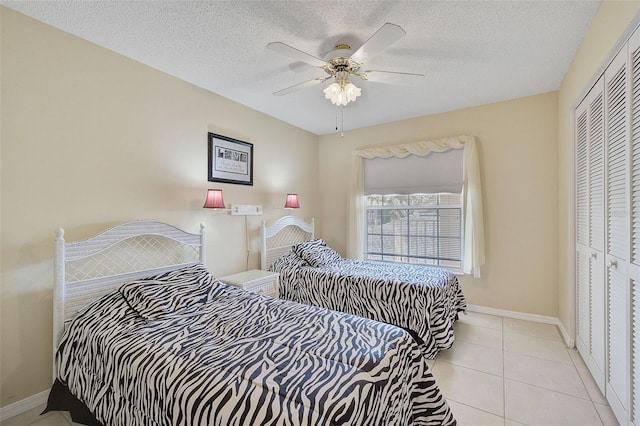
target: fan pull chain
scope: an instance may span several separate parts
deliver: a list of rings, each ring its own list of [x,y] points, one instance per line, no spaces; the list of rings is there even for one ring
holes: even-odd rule
[[[336,133],[339,129],[338,122],[338,111],[340,111],[341,119],[341,125],[340,129],[341,133],[341,138],[344,138],[344,107],[342,107],[338,105],[336,105],[336,118],[335,127]]]

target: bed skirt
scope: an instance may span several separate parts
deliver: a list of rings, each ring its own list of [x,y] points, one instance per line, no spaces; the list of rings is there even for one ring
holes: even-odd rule
[[[40,414],[44,414],[51,411],[69,411],[73,422],[91,426],[105,426],[99,422],[91,412],[87,406],[70,392],[66,385],[56,379],[52,386],[49,394],[46,409]]]

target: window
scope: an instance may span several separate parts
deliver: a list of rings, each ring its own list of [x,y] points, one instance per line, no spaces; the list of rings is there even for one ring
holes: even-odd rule
[[[485,263],[482,195],[477,145],[474,136],[462,135],[454,137],[385,146],[374,146],[364,147],[353,152],[349,206],[348,256],[354,258],[378,258],[388,260],[398,259],[414,262],[419,261],[444,266],[449,262],[460,267],[463,272],[480,279],[480,268]],[[431,212],[431,230],[424,229],[422,237],[417,224],[427,212]],[[407,224],[397,232],[387,229],[394,219]],[[434,194],[438,199],[430,202],[416,200],[422,194]],[[389,249],[389,246],[405,244],[404,250]],[[395,216],[375,210],[397,210]],[[460,227],[459,232],[452,232],[453,223]],[[445,200],[453,194],[457,201]],[[457,238],[463,248],[453,243]],[[366,196],[374,196],[369,202]],[[460,194],[465,195],[462,203]],[[395,205],[391,199],[398,201]]]
[[[366,259],[440,266],[455,269],[462,269],[462,193],[438,193],[436,194],[380,195],[372,194],[366,196],[366,207],[367,229],[365,253]]]

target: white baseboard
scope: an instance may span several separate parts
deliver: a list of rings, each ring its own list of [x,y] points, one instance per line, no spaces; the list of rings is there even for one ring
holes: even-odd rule
[[[558,323],[557,325],[562,336],[565,342],[565,345],[569,348],[574,348],[575,346],[575,342],[574,338],[570,335],[564,326],[564,325],[558,318]]]
[[[0,408],[0,422],[1,422],[16,416],[41,405],[46,404],[49,392],[49,390],[46,390],[34,395]]]
[[[567,331],[562,322],[556,317],[547,316],[506,310],[469,304],[467,307],[469,311],[504,317],[554,325],[558,327],[560,333],[567,347],[572,348],[576,345],[574,340]]]

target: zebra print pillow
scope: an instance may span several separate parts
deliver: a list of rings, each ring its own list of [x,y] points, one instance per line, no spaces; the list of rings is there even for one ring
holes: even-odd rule
[[[148,321],[170,318],[196,312],[214,299],[217,292],[219,282],[209,273],[203,265],[198,264],[165,273],[145,279],[133,281],[122,285],[119,290],[131,308]]]
[[[291,251],[286,254],[277,258],[271,266],[269,270],[275,271],[284,266],[298,268],[302,267],[309,266],[308,262],[301,258],[295,253],[295,252]]]
[[[314,240],[306,241],[292,247],[293,251],[301,258],[307,262],[313,267],[326,266],[341,260],[341,256],[334,250],[326,245],[326,243],[321,239]]]

